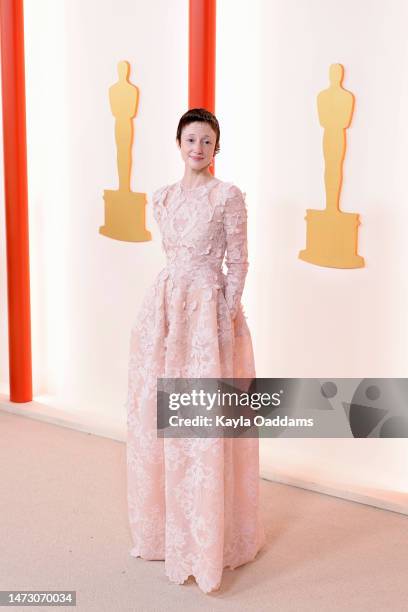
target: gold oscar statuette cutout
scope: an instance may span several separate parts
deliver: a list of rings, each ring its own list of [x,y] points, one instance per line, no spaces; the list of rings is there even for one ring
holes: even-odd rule
[[[325,267],[346,268],[357,268],[364,267],[364,258],[357,254],[359,214],[340,211],[339,204],[342,181],[342,170],[346,147],[346,130],[350,125],[354,108],[354,95],[341,86],[344,74],[344,67],[339,63],[331,65],[329,70],[330,86],[318,94],[317,102],[320,125],[324,128],[323,147],[325,166],[325,176],[326,208],[321,210],[307,209],[305,220],[307,224],[306,241],[306,249],[299,251],[299,258],[307,262]]]
[[[117,167],[119,179],[119,190],[104,190],[105,216],[105,224],[99,228],[99,232],[104,235],[118,240],[135,242],[151,240],[151,232],[145,229],[145,218],[146,194],[131,192],[130,183],[132,160],[133,128],[133,119],[137,112],[139,96],[139,91],[137,87],[131,84],[128,80],[131,65],[126,61],[120,61],[117,66],[118,70],[119,80],[109,88],[109,96],[111,112],[115,118],[115,136],[117,151]]]

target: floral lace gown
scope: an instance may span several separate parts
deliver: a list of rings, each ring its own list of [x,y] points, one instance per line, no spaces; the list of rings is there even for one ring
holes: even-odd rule
[[[256,376],[251,336],[241,304],[241,299],[248,267],[247,252],[247,210],[243,194],[237,186],[214,177],[202,186],[188,190],[179,182],[159,188],[153,195],[153,215],[159,226],[167,262],[146,294],[131,333],[130,344],[128,397],[126,403],[128,417],[127,462],[129,521],[134,545],[130,552],[132,556],[165,561],[165,573],[171,581],[181,584],[192,574],[201,589],[207,593],[219,588],[224,567],[235,568],[253,559],[266,540],[259,512],[259,438],[157,438],[157,377],[247,378]],[[221,268],[226,252],[227,275]]]

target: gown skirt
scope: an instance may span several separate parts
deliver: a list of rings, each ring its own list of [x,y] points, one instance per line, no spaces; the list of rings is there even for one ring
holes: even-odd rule
[[[133,544],[129,555],[149,560],[164,560],[165,573],[171,582],[182,584],[192,574],[203,593],[219,590],[225,566],[233,569],[252,560],[265,543],[265,533],[259,510],[259,438],[157,438],[157,378],[253,378],[256,374],[251,336],[241,302],[241,296],[248,266],[246,227],[247,212],[244,195],[235,185],[213,178],[204,186],[188,190],[178,183],[160,188],[153,194],[153,213],[161,231],[163,248],[167,256],[167,264],[159,273],[145,295],[130,334],[127,408],[127,491],[129,522]],[[227,254],[227,275],[221,270],[225,250]]]

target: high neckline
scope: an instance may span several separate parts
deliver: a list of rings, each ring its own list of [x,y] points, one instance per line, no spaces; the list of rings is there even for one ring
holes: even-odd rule
[[[211,179],[205,183],[196,187],[191,188],[185,187],[181,179],[179,182],[179,186],[185,191],[189,192],[204,188],[206,187],[213,182],[219,179],[215,178],[217,177],[212,177],[212,179]]]

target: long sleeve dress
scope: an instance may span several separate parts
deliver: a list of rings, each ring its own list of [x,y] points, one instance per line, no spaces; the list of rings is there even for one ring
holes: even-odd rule
[[[167,262],[145,295],[131,332],[129,358],[127,407],[127,476],[129,521],[133,543],[130,555],[144,559],[165,561],[165,573],[171,581],[181,584],[192,574],[202,591],[208,593],[220,587],[224,567],[235,568],[253,559],[266,540],[259,510],[259,438],[157,438],[157,378],[251,378],[256,376],[251,336],[240,300],[248,269],[247,244],[247,211],[244,194],[233,184],[213,177],[205,185],[189,190],[179,182],[159,188],[153,195],[153,215],[159,227]],[[227,274],[221,269],[225,255]]]

